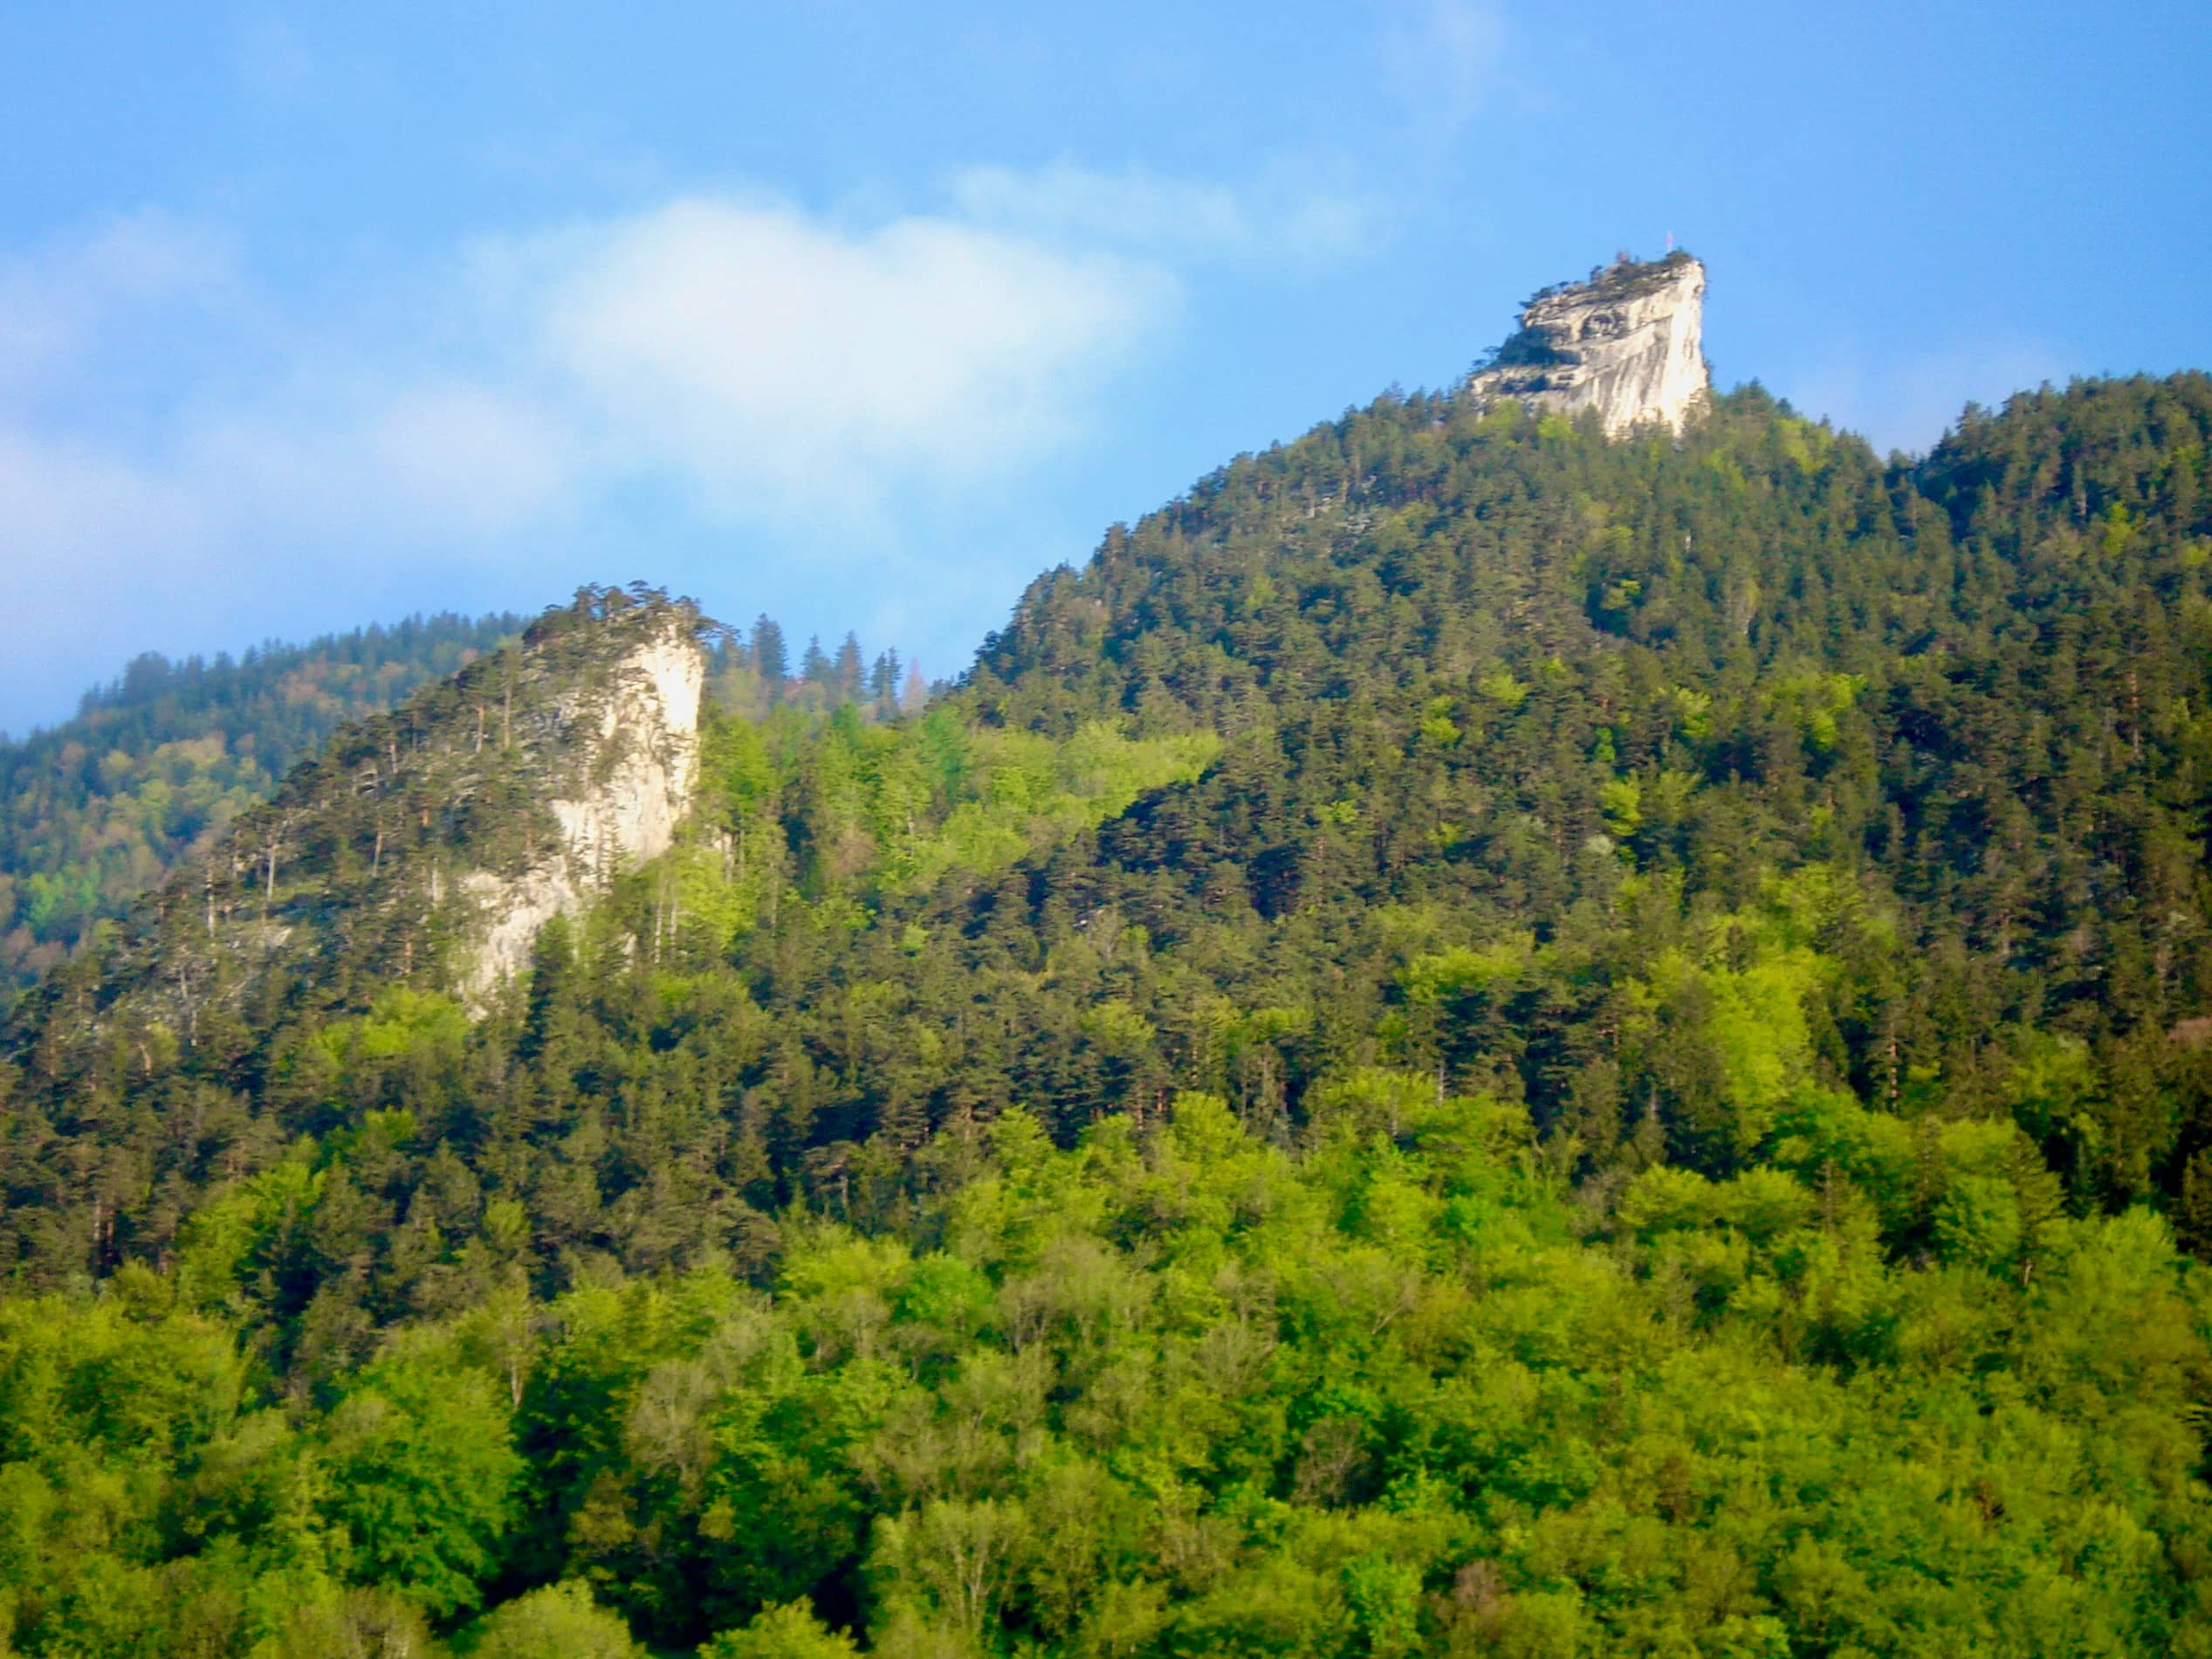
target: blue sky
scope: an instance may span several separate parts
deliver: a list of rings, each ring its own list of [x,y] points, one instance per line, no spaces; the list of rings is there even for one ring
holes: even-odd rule
[[[769,609],[797,637],[857,630],[953,673],[1037,570],[1069,560],[1233,454],[1289,436],[1382,389],[1446,384],[1507,331],[1522,296],[1626,249],[1656,254],[1670,233],[1708,261],[1707,352],[1723,386],[1751,378],[1890,447],[1925,448],[1964,402],[2076,375],[2212,365],[2211,9],[2200,3],[1810,6],[1412,0],[1309,4],[574,6],[536,2],[427,7],[11,6],[0,29],[0,729],[54,719],[139,650],[213,651],[440,608],[538,609],[586,580],[663,582],[731,620]]]

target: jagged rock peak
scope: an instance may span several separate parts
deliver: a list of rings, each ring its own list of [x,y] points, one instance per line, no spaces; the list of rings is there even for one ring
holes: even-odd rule
[[[1709,372],[1701,350],[1701,313],[1707,272],[1700,261],[1679,249],[1658,261],[1638,262],[1624,254],[1583,282],[1556,285],[1533,296],[1522,310],[1519,329],[1469,378],[1467,390],[1480,399],[1513,398],[1529,410],[1572,415],[1596,409],[1609,436],[1618,436],[1645,423],[1659,421],[1677,432],[1709,396]]]

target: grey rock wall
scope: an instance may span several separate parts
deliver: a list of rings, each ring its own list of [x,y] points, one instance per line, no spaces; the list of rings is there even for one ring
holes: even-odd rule
[[[1701,315],[1707,274],[1700,261],[1678,252],[1651,264],[1623,261],[1593,273],[1590,280],[1548,290],[1523,307],[1519,331],[1501,347],[1493,362],[1469,377],[1467,390],[1483,400],[1510,398],[1535,411],[1575,415],[1595,409],[1609,435],[1618,436],[1653,422],[1679,432],[1709,396],[1709,372],[1701,348]]]
[[[696,637],[675,621],[635,644],[614,668],[610,682],[586,704],[571,700],[561,712],[580,787],[548,802],[560,830],[560,843],[526,871],[505,877],[477,871],[464,877],[461,885],[481,920],[481,933],[459,988],[471,1008],[481,1008],[498,986],[526,967],[538,932],[553,916],[580,914],[619,874],[666,852],[690,805],[697,775],[697,731],[705,662]]]

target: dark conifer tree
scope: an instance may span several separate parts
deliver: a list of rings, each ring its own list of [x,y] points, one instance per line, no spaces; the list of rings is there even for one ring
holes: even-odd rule
[[[818,635],[810,637],[801,659],[800,679],[808,685],[818,688],[826,695],[835,692],[835,679],[832,660],[822,650]]]
[[[788,654],[783,630],[776,622],[764,613],[758,616],[752,629],[752,664],[766,685],[772,704],[781,702],[789,673]]]
[[[900,685],[901,667],[899,656],[896,649],[889,649],[880,654],[870,667],[868,682],[868,688],[878,717],[883,719],[893,718],[898,712],[897,697]]]
[[[863,654],[855,632],[848,631],[840,644],[832,666],[832,687],[834,698],[841,703],[854,703],[862,700],[864,690]]]

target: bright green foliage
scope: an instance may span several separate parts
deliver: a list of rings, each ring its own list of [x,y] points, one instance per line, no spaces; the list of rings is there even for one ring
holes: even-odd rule
[[[547,1526],[496,1499],[514,1477],[490,1376],[439,1342],[382,1364],[298,1437],[254,1415],[214,1442],[203,1422],[155,1456],[9,1383],[10,1538],[53,1537],[108,1482],[111,1522],[40,1570],[10,1543],[18,1644],[36,1652],[164,1606],[252,1605],[259,1586],[314,1571],[392,1587],[434,1614],[476,1600],[500,1554],[537,1548],[553,1586],[502,1603],[463,1642],[479,1654],[635,1652],[616,1607],[657,1640],[733,1656],[854,1652],[815,1609],[857,1614],[882,1653],[1281,1654],[2202,1651],[2193,1562],[2212,1540],[2192,1470],[2205,1450],[2190,1401],[2211,1353],[2202,1294],[2154,1215],[2038,1219],[2034,1271],[2019,1270],[2023,1213],[2001,1144],[1961,1138],[1934,1155],[1933,1258],[1920,1268],[1891,1259],[1881,1206],[1827,1155],[1811,1180],[1766,1167],[1720,1181],[1673,1167],[1645,1170],[1597,1218],[1536,1156],[1525,1113],[1486,1098],[1437,1100],[1427,1079],[1377,1072],[1344,1081],[1302,1152],[1255,1140],[1219,1099],[1192,1094],[1144,1136],[1117,1119],[1061,1152],[1025,1114],[1008,1114],[901,1233],[872,1236],[795,1216],[768,1297],[710,1269],[661,1284],[571,1293],[524,1321],[532,1355],[517,1433]],[[82,1366],[131,1340],[174,1344],[175,1319],[54,1305],[44,1316]],[[156,1570],[168,1482],[194,1493],[192,1573]]]
[[[418,1052],[459,1046],[468,1035],[468,1019],[458,1003],[450,997],[402,985],[382,992],[362,1016],[334,1022],[318,1031],[310,1041],[302,1063],[326,1067],[333,1088],[358,1088],[365,1077],[386,1064]]]
[[[787,891],[821,917],[862,925],[867,905],[926,892],[949,878],[988,877],[1123,812],[1143,793],[1197,778],[1221,747],[1211,733],[1132,740],[1113,721],[1090,721],[1063,740],[966,722],[950,706],[901,727],[864,724],[848,706],[823,722],[792,707],[757,725],[736,714],[711,718],[704,746],[709,788],[707,809],[681,846],[632,881],[633,905],[649,906],[685,954],[717,956],[765,924],[774,926]]]
[[[742,1628],[726,1632],[710,1640],[698,1649],[699,1659],[854,1659],[859,1651],[848,1637],[822,1625],[804,1601],[768,1607]]]
[[[440,1654],[421,1610],[405,1599],[378,1590],[340,1591],[326,1587],[326,1592],[283,1606],[271,1634],[251,1649],[254,1659],[422,1659]],[[202,1646],[181,1648],[180,1652],[219,1652],[209,1632],[199,1632]]]
[[[343,1571],[350,1579],[398,1587],[430,1612],[441,1614],[475,1605],[505,1536],[513,1524],[520,1461],[511,1447],[507,1405],[481,1373],[395,1359],[372,1367],[328,1417],[317,1456],[326,1483],[323,1512],[344,1538]]]
[[[477,1622],[466,1651],[474,1659],[646,1659],[623,1621],[597,1606],[586,1587],[573,1582],[545,1587],[503,1604]]]

